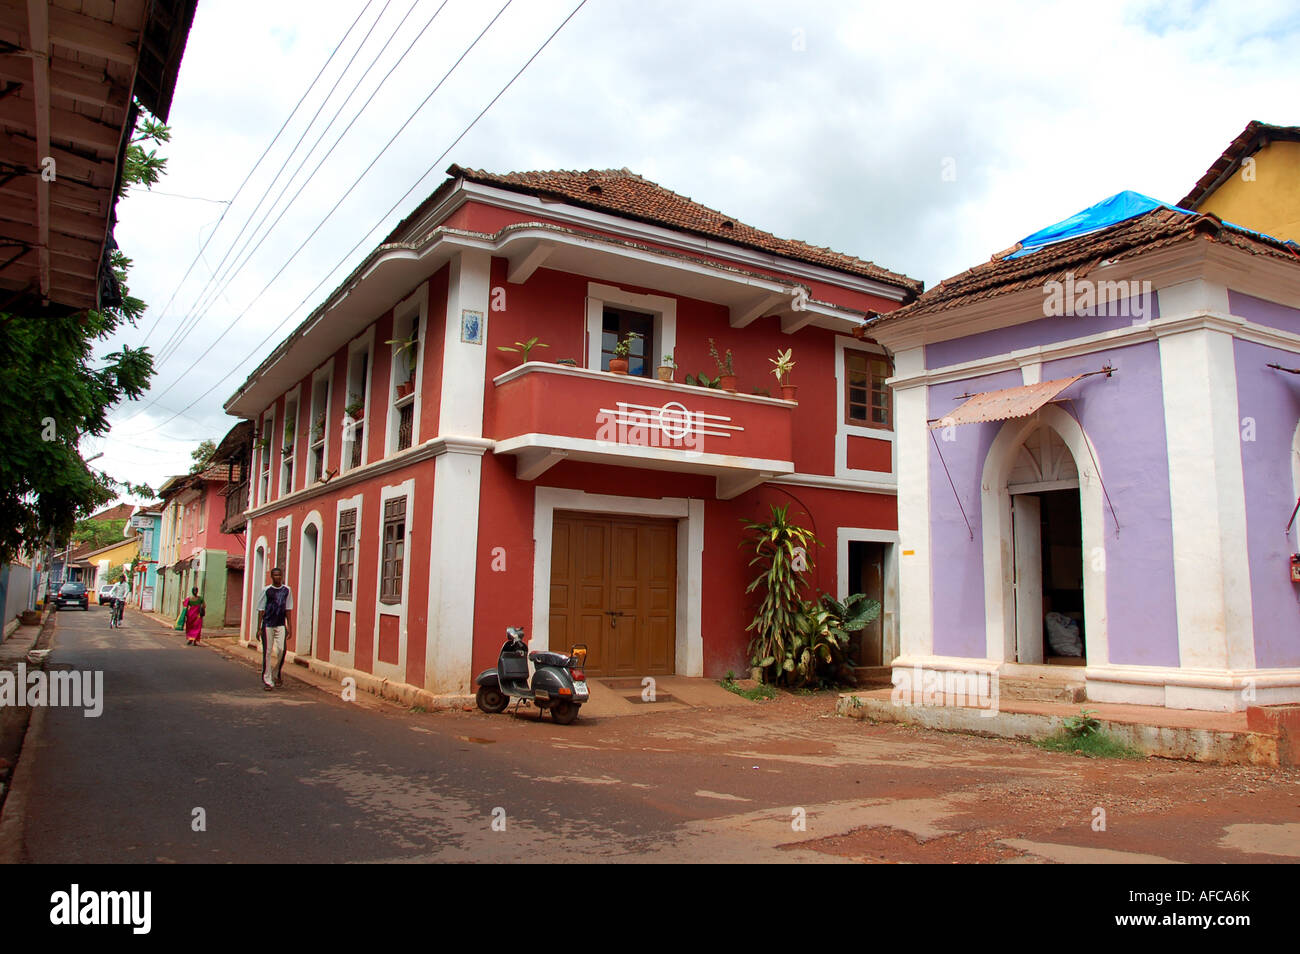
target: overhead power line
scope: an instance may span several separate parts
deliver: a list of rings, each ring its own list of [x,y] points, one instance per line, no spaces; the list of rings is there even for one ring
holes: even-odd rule
[[[422,183],[510,88],[586,4],[588,0],[581,0],[574,8],[506,83],[412,185],[325,275],[271,332],[259,342],[251,352],[211,386],[173,416],[150,430],[160,429],[198,404],[250,360],[256,356],[269,340],[280,332],[297,311],[312,298],[329,279],[352,255]],[[272,280],[282,272],[283,267]]]
[[[366,4],[335,47],[276,134],[245,177],[227,205],[213,230],[188,268],[149,330],[141,341],[142,348],[147,342],[188,278],[199,258],[216,232],[229,209],[268,154],[319,80],[365,12],[375,0],[367,0]]]

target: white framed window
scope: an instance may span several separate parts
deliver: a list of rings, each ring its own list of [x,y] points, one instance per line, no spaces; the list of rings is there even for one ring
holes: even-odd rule
[[[674,355],[676,340],[676,300],[670,297],[629,292],[617,287],[589,281],[586,303],[587,368],[607,371],[607,361],[614,345],[607,341],[607,329],[637,330],[636,315],[648,316],[650,321],[645,324],[653,328],[649,341],[643,339],[641,353],[648,377],[654,378],[654,368],[660,364],[664,355]]]
[[[305,487],[324,479],[328,460],[330,407],[332,392],[332,380],[333,360],[313,373],[307,428],[306,445],[307,451]]]
[[[280,476],[277,496],[282,497],[293,492],[296,473],[297,449],[300,443],[299,424],[299,389],[297,388],[285,398],[283,422],[280,431],[280,438],[277,450],[280,456]]]
[[[419,397],[422,387],[422,364],[421,355],[426,334],[427,286],[423,285],[394,308],[393,335],[388,343],[392,349],[385,451],[386,456],[409,449],[418,439],[419,415]]]
[[[274,430],[274,408],[267,411],[263,417],[257,444],[259,471],[256,499],[255,503],[260,506],[270,501],[272,445]]]
[[[346,472],[367,463],[368,455],[366,437],[370,416],[370,387],[374,332],[373,325],[366,333],[349,344],[345,395],[343,400],[341,472]]]

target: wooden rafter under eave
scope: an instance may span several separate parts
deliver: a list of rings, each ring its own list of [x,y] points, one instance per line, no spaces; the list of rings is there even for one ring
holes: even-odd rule
[[[35,137],[37,149],[36,161],[38,169],[43,158],[50,155],[50,97],[49,64],[50,54],[49,21],[50,8],[45,0],[28,0],[29,34],[33,57],[32,65],[35,108]],[[50,207],[48,181],[37,184],[37,246],[39,261],[39,287],[42,298],[49,299],[51,288],[49,239],[50,229]]]

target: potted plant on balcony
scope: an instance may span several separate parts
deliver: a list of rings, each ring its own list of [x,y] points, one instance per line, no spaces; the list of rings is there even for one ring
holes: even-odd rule
[[[533,348],[549,348],[549,345],[540,342],[536,335],[524,342],[516,341],[513,346],[498,346],[498,351],[513,353],[517,353],[521,355],[521,365],[527,363],[530,359],[530,353]]]
[[[776,378],[781,390],[782,399],[788,401],[796,401],[797,386],[788,384],[788,377],[795,364],[792,358],[792,349],[787,349],[783,352],[778,352],[777,357],[768,360],[774,365],[773,374]]]
[[[294,452],[295,422],[291,420],[286,422],[284,430],[284,445],[282,449],[283,456],[286,458],[292,457]]]
[[[578,363],[576,359],[569,357],[558,359],[554,362],[558,365],[572,367],[577,367]]]
[[[714,360],[718,370],[721,389],[735,393],[737,389],[737,382],[733,364],[733,354],[731,350],[727,349],[724,356],[720,356],[714,338],[709,338],[709,351]]]
[[[664,355],[661,364],[657,369],[657,376],[660,381],[669,382],[673,381],[675,365],[674,358],[670,355]]]
[[[612,374],[625,375],[629,373],[629,356],[633,341],[641,339],[642,335],[636,332],[627,332],[625,336],[615,344],[614,351],[615,357],[610,359],[609,370]]]
[[[704,373],[694,376],[687,372],[684,379],[685,385],[714,389],[720,388],[720,378],[710,378]]]
[[[352,391],[349,395],[348,403],[344,406],[345,414],[355,421],[361,421],[364,417],[364,402],[360,395]]]
[[[396,391],[398,399],[404,398],[413,392],[417,361],[418,337],[415,329],[408,337],[399,339],[390,339],[384,342],[394,347],[395,368],[397,357],[401,358],[405,365],[407,373],[405,380],[397,384]]]
[[[326,420],[325,411],[320,411],[313,422],[311,433],[311,443],[315,444],[321,441],[324,435]]]

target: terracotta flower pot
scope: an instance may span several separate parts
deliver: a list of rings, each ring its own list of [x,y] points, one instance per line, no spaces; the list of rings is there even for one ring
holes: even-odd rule
[[[656,374],[659,380],[665,382],[672,382],[673,378],[674,370],[671,366],[662,365],[657,368]]]
[[[412,381],[408,381],[398,385],[397,390],[397,395],[399,399],[410,395],[413,391],[414,385]]]
[[[609,371],[614,374],[625,375],[628,373],[629,365],[628,359],[622,358],[611,358],[609,364]]]
[[[722,390],[735,393],[737,390],[737,375],[723,375],[720,378],[720,386]]]
[[[781,387],[781,395],[783,400],[790,401],[798,401],[796,396],[798,388],[797,386],[783,384]]]

